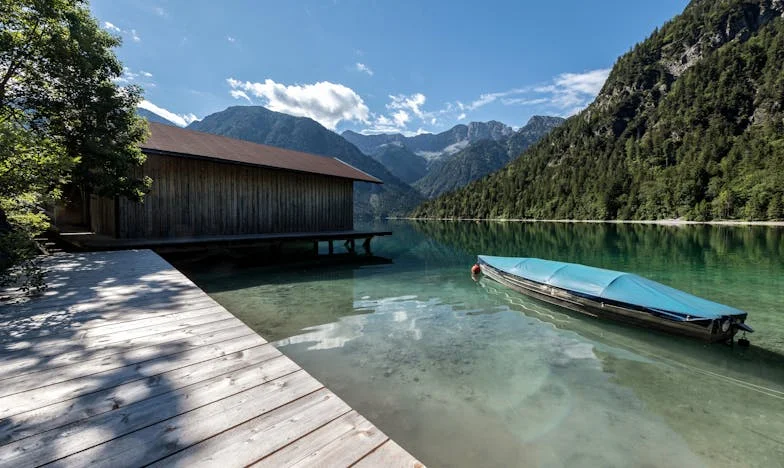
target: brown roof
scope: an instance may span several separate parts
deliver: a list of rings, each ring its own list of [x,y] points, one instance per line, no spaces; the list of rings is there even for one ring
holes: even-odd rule
[[[338,159],[289,150],[191,130],[149,121],[150,137],[140,146],[144,152],[176,156],[202,158],[279,169],[318,174],[374,183],[382,183],[380,180]]]

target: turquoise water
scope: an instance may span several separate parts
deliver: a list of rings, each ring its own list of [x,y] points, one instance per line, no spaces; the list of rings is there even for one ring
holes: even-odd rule
[[[767,227],[681,226],[537,223],[420,223],[398,222],[376,228],[392,228],[394,236],[374,240],[374,255],[390,260],[335,264],[324,262],[272,266],[248,258],[175,260],[175,264],[218,301],[275,345],[429,466],[784,466],[784,229]],[[522,296],[486,279],[474,283],[468,271],[477,254],[538,257],[634,272],[686,291],[748,311],[748,323],[755,328],[750,349],[702,343],[575,315]]]

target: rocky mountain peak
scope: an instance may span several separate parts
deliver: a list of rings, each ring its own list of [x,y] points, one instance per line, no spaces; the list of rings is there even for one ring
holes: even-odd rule
[[[472,122],[468,124],[466,138],[470,141],[476,141],[486,139],[491,139],[497,141],[505,138],[514,133],[514,130],[510,127],[498,121],[491,121],[487,122]]]

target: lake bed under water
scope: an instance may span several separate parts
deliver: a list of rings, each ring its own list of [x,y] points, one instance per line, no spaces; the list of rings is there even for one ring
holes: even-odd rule
[[[541,223],[389,222],[393,236],[374,240],[374,254],[391,262],[345,263],[323,262],[272,266],[232,260],[174,260],[175,264],[210,295],[299,364],[424,463],[435,466],[784,466],[784,229],[771,227],[683,226]],[[581,316],[528,298],[489,280],[473,281],[468,272],[477,254],[538,257],[633,272],[672,286],[749,312],[748,324],[755,328],[750,349],[707,344]]]

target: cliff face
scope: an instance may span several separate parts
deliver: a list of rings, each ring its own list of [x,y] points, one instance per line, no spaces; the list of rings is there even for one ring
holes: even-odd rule
[[[426,217],[583,218],[617,218],[646,219],[686,217],[699,220],[720,218],[781,219],[784,202],[784,84],[784,0],[695,0],[678,16],[661,27],[617,61],[598,97],[587,109],[567,121],[506,168],[462,190],[422,205],[415,213]]]
[[[384,145],[395,144],[404,146],[413,153],[423,156],[430,160],[437,160],[454,153],[471,143],[486,139],[498,141],[510,136],[515,132],[512,128],[498,121],[491,121],[487,122],[472,122],[467,125],[459,124],[446,131],[437,134],[427,133],[408,137],[398,134],[363,135],[352,131],[343,131],[342,136],[355,145],[366,154],[370,155],[378,153]]]

